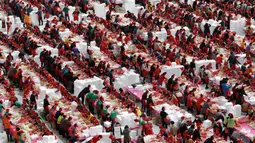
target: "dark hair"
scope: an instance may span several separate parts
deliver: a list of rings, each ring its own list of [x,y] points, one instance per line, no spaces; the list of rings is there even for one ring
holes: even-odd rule
[[[173,125],[174,123],[174,121],[169,122]]]
[[[127,125],[123,128],[128,129],[130,127]]]

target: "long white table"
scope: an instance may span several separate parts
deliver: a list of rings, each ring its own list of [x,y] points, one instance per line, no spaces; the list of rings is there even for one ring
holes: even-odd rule
[[[169,78],[173,75],[175,75],[175,77],[180,77],[182,73],[182,68],[184,68],[184,66],[182,65],[176,65],[172,66],[163,66],[161,69],[161,74],[165,72],[167,73],[166,76],[166,78]]]
[[[195,73],[196,74],[200,73],[199,72],[199,68],[204,65],[206,66],[210,64],[212,64],[212,70],[216,70],[216,64],[215,60],[198,60],[200,61],[195,61],[196,68]]]
[[[237,34],[243,36],[245,35],[245,29],[246,19],[245,18],[241,18],[236,20],[231,20],[230,23],[230,29],[231,31],[235,31],[236,33]]]

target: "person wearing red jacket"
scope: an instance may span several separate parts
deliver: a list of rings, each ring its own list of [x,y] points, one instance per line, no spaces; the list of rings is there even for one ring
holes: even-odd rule
[[[10,32],[10,28],[11,30],[12,23],[9,18],[8,16],[7,19],[7,32],[9,35]]]
[[[220,66],[223,60],[223,55],[221,53],[221,55],[216,57],[215,62],[216,60],[216,68],[218,69]]]
[[[160,73],[161,71],[159,65],[157,65],[155,71],[154,72],[154,76],[156,80],[159,80]]]
[[[200,113],[201,108],[201,104],[205,101],[204,100],[202,93],[196,103],[197,112]]]
[[[165,72],[163,73],[159,76],[158,82],[160,86],[161,85],[162,85],[164,80],[167,78],[165,77],[167,73]]]
[[[124,40],[126,44],[130,41],[131,41],[131,38],[129,33],[125,38]]]

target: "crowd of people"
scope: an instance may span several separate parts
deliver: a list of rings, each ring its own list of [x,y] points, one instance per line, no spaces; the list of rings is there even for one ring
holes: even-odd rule
[[[67,1],[62,11],[57,1],[29,1],[31,5],[17,0],[3,2],[9,15],[15,14],[24,22],[25,30],[16,28],[11,37],[1,32],[0,40],[13,50],[20,49],[19,58],[26,63],[25,54],[34,55],[39,54],[42,72],[51,74],[58,82],[62,83],[70,93],[74,93],[74,81],[80,77],[74,74],[71,67],[66,65],[62,69],[62,59],[66,58],[76,63],[90,77],[96,76],[103,77],[106,92],[122,103],[124,107],[133,112],[142,119],[136,120],[142,127],[142,136],[138,136],[137,142],[143,142],[143,136],[153,134],[152,125],[150,121],[151,111],[154,104],[151,94],[147,91],[142,95],[142,106],[140,111],[137,104],[129,99],[129,93],[125,93],[123,89],[114,89],[114,69],[105,61],[93,57],[93,52],[88,49],[88,58],[83,57],[77,47],[76,42],[70,42],[69,39],[62,40],[60,36],[60,30],[57,24],[60,20],[63,26],[75,33],[82,36],[87,43],[94,41],[101,51],[108,54],[111,60],[115,61],[127,69],[134,69],[143,78],[143,82],[153,83],[155,90],[163,89],[162,94],[169,98],[174,105],[179,106],[183,104],[187,110],[197,117],[194,121],[189,121],[182,117],[178,123],[168,120],[164,106],[160,113],[161,123],[159,136],[164,137],[167,142],[185,142],[189,143],[201,141],[200,126],[203,120],[209,119],[213,123],[212,127],[215,135],[238,143],[243,141],[233,136],[234,129],[238,124],[231,113],[224,115],[220,109],[212,117],[209,112],[210,106],[210,99],[205,99],[202,93],[195,104],[191,97],[195,97],[196,87],[189,91],[190,85],[179,84],[178,79],[174,74],[170,78],[166,78],[166,73],[161,73],[161,64],[170,66],[173,62],[185,66],[181,74],[194,83],[203,85],[217,96],[223,96],[235,104],[244,105],[245,86],[254,86],[255,82],[253,68],[251,51],[253,47],[251,42],[246,46],[244,39],[240,46],[234,42],[236,33],[229,30],[231,17],[230,12],[239,13],[248,19],[254,16],[254,8],[247,8],[253,1],[246,2],[239,4],[235,1],[226,1],[222,2],[206,1],[206,3],[214,3],[218,8],[214,9],[200,1],[195,1],[192,6],[182,2],[179,7],[162,2],[156,5],[156,13],[149,2],[139,1],[142,5],[147,7],[146,11],[142,13],[142,8],[139,12],[137,17],[132,13],[128,11],[125,17],[134,21],[125,27],[118,24],[120,20],[119,16],[112,17],[113,7],[106,13],[106,20],[99,18],[94,14],[89,13],[88,17],[92,20],[102,24],[106,27],[106,31],[90,24],[85,26],[83,20],[79,23],[70,21],[68,5],[74,5],[78,6],[72,14],[74,21],[79,21],[80,12],[88,12],[91,8],[87,1]],[[78,96],[84,106],[88,107],[90,113],[95,114],[102,124],[107,121],[111,122],[111,127],[107,131],[114,133],[115,127],[120,125],[116,120],[117,112],[115,107],[112,112],[108,112],[109,106],[104,106],[104,99],[97,90],[92,91],[90,85],[82,90]],[[56,111],[56,105],[51,105],[55,113],[49,111],[50,104],[46,95],[43,106],[46,118],[64,138],[65,136],[71,143],[79,140],[76,130],[77,124],[71,125],[72,118],[66,115],[61,108]],[[228,75],[235,76],[239,82],[234,85],[229,85],[228,78],[221,79],[219,87],[212,87],[209,82],[209,75],[206,71],[211,70],[213,65],[199,67],[199,74],[195,75],[195,59],[188,63],[186,55],[190,55],[202,59],[212,59],[216,61],[216,67]],[[21,90],[26,90],[32,79],[23,80],[22,71],[18,65],[12,64],[13,58],[10,52],[3,66],[10,81]],[[36,104],[38,94],[31,86],[32,94],[24,98],[23,106],[18,102],[17,98],[10,99],[13,105],[32,111],[37,109]],[[130,40],[137,48],[148,53],[159,62],[150,64],[144,56],[135,53],[128,57],[124,47]],[[29,33],[42,39],[51,46],[59,50],[59,56],[52,56],[51,51],[44,50],[40,53],[35,53],[38,46]],[[38,6],[38,17],[39,25],[44,25],[44,20],[51,15],[55,15],[52,21],[47,20],[42,32],[39,27],[31,24],[31,20],[29,15],[32,10],[32,5]],[[113,43],[108,41],[107,33],[115,33],[117,41],[122,42],[125,37],[117,57],[113,53]],[[220,25],[211,33],[210,24],[205,23],[203,33],[197,23],[201,23],[203,19],[214,19],[221,20]],[[13,139],[10,133],[10,117],[7,111],[2,118],[9,142]],[[157,31],[164,27],[169,35],[165,42],[161,42],[158,37],[154,38],[152,31]],[[22,130],[17,127],[16,131],[13,136],[15,142],[24,142],[22,138]],[[215,47],[215,43],[230,51],[230,56],[224,57]],[[123,134],[125,143],[130,142],[130,128],[126,125]],[[176,32],[175,36],[171,36],[170,31],[173,22],[183,27]],[[246,62],[242,65],[237,59],[235,53],[246,53]],[[253,109],[250,105],[247,114],[249,119],[253,120]],[[142,36],[143,29],[148,29],[148,40],[144,40]],[[183,97],[180,99],[174,94],[184,88]],[[103,137],[99,135],[93,137],[89,142],[97,142]],[[185,25],[191,30],[192,34],[186,37]],[[214,137],[213,135],[204,142],[213,143]],[[204,37],[200,43],[194,40],[199,36]],[[112,141],[118,142],[120,140],[112,137]],[[170,48],[166,48],[166,43],[171,43]],[[51,134],[48,130],[44,129],[46,134]],[[160,86],[165,82],[165,88]],[[109,1],[102,1],[109,5]],[[224,64],[224,58],[228,58]],[[167,19],[163,21],[160,17]],[[138,27],[135,22],[140,23]],[[246,4],[245,9],[242,4]],[[203,117],[199,118],[202,113]]]

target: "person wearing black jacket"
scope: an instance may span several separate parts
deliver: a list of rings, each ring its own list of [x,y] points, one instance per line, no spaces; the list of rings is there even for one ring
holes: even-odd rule
[[[62,109],[63,108],[59,108],[59,109],[55,114],[54,118],[55,120],[56,130],[58,130],[58,126],[57,121],[58,117],[61,115]]]
[[[73,93],[74,91],[74,81],[79,78],[76,76],[75,77],[72,71],[69,71],[66,75],[65,73],[65,77],[67,82],[67,88],[69,92]]]
[[[33,92],[30,96],[30,108],[33,108],[34,106],[35,110],[37,110],[36,97],[37,99],[38,95],[34,90]]]
[[[244,86],[242,86],[241,89],[238,90],[238,93],[236,99],[236,104],[238,104],[242,105],[243,101],[244,101],[243,96],[246,95],[247,97],[247,95],[244,89]]]
[[[206,139],[204,143],[214,143],[214,136],[209,137],[211,138]]]
[[[236,64],[240,64],[240,63],[236,58],[235,54],[232,52],[231,52],[229,57],[228,60],[230,68],[236,69],[235,68]]]
[[[84,101],[85,97],[86,94],[90,92],[90,89],[91,85],[89,85],[86,87],[79,93],[78,98],[81,98],[82,100],[82,102],[81,103],[85,105]]]
[[[108,72],[108,76],[110,80],[110,85],[113,86],[114,78],[113,74],[114,70],[112,69]]]
[[[148,99],[147,97],[147,115],[150,116],[151,114],[151,106],[155,104],[154,103],[152,99],[152,95],[149,95]]]
[[[145,110],[147,97],[148,93],[149,93],[147,89],[143,94],[142,97],[142,110]]]
[[[193,133],[192,140],[194,141],[198,139],[200,140],[201,138],[200,131],[200,127],[198,125],[197,129],[195,129]]]
[[[152,66],[151,64],[150,71],[150,80],[152,81],[153,74],[156,68],[155,69],[155,64],[153,64]]]
[[[49,106],[50,104],[48,100],[48,95],[46,94],[43,104],[44,110],[46,114],[46,116],[49,112]]]
[[[165,107],[162,107],[162,109],[160,113],[160,114],[162,125],[164,128],[167,128],[167,124],[165,120],[168,114],[165,112]]]
[[[208,34],[210,34],[210,29],[211,25],[207,23],[204,25],[204,37],[207,38],[208,38]]]
[[[191,78],[192,77],[195,77],[195,71],[196,65],[195,64],[195,60],[193,59],[190,63],[190,74],[192,74]]]

